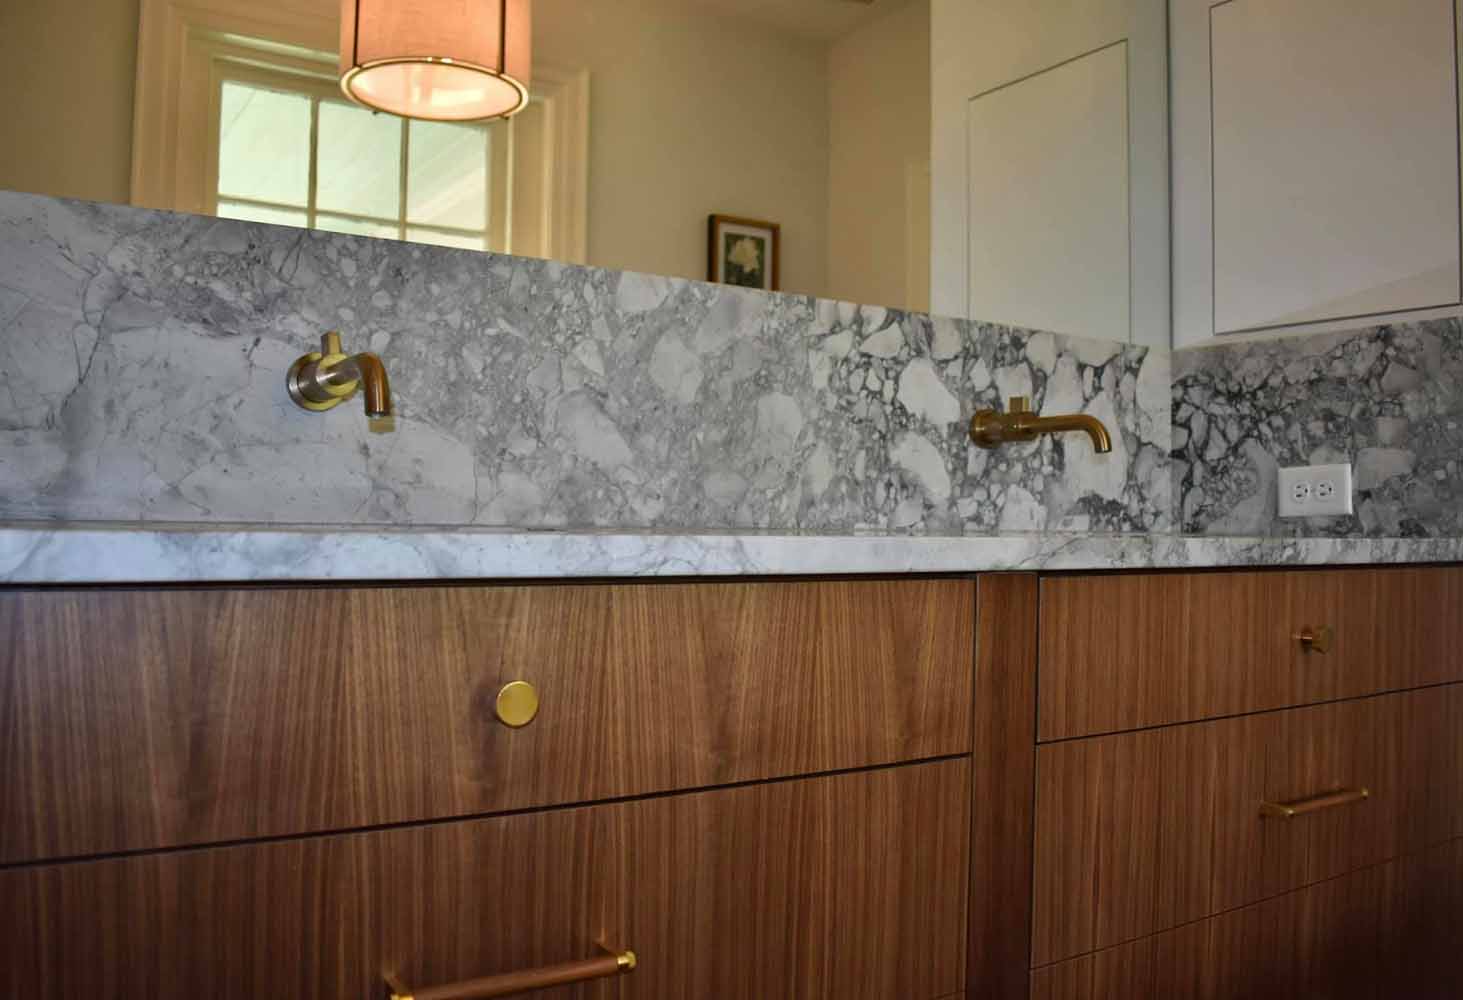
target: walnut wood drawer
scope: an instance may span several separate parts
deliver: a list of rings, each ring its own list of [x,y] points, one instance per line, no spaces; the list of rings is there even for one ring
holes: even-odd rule
[[[1451,685],[1266,714],[1042,745],[1037,755],[1032,963],[1042,965],[1118,944],[1374,864],[1463,834],[1463,685]],[[1289,819],[1262,818],[1261,803],[1295,801],[1336,790],[1366,787],[1371,797]]]
[[[1046,577],[1041,581],[1040,668],[1038,735],[1042,741],[1069,738],[1281,708],[1463,679],[1463,614],[1463,568],[1367,569],[1358,570],[1237,572]],[[1296,637],[1306,627],[1333,629],[1334,643],[1328,653],[1308,652]]]
[[[1424,854],[1390,862],[1178,928],[1034,971],[1032,979],[1032,1000],[1112,1000],[1116,998],[1193,998],[1197,1000],[1256,1000],[1305,997],[1332,1000],[1453,1000],[1463,979],[1463,950],[1458,949],[1457,930],[1463,923],[1463,844],[1462,840],[1434,847]]]
[[[849,581],[486,587],[17,590],[0,592],[0,726],[6,775],[0,789],[0,862],[85,855],[463,816],[874,765],[969,752],[974,600],[972,580]],[[542,700],[537,719],[523,729],[508,729],[494,717],[495,694],[513,678],[534,683]]]
[[[591,957],[598,941],[637,952],[638,968],[614,980],[535,995],[547,997],[690,998],[936,998],[964,990],[969,760],[958,760],[425,826],[0,871],[0,996],[29,998],[130,997],[157,998],[378,997],[384,973],[415,989]]]

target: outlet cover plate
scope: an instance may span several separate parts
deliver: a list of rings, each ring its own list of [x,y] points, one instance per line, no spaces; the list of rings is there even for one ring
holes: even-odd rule
[[[1279,514],[1281,518],[1346,515],[1353,513],[1352,483],[1352,468],[1350,464],[1311,466],[1283,468],[1279,470],[1278,486]]]

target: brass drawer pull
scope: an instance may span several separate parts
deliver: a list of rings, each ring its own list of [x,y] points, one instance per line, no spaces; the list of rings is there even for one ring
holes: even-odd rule
[[[1299,641],[1303,651],[1323,654],[1327,653],[1333,648],[1335,640],[1334,630],[1329,626],[1323,626],[1313,629],[1309,626],[1304,626],[1293,638]]]
[[[536,717],[540,705],[538,693],[530,683],[520,680],[516,680],[504,685],[498,693],[495,703],[495,714],[502,723],[511,728],[521,728],[528,725]]]
[[[514,995],[562,985],[609,977],[630,972],[637,966],[637,955],[632,951],[613,952],[606,949],[606,953],[600,957],[476,979],[413,991],[390,983],[390,1000],[473,1000]]]
[[[1289,819],[1320,811],[1363,801],[1370,797],[1370,791],[1366,786],[1356,788],[1342,789],[1308,798],[1278,803],[1267,802],[1261,803],[1260,816],[1268,818]]]

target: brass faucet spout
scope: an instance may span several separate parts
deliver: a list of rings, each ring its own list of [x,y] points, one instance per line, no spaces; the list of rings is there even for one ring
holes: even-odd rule
[[[288,395],[303,408],[318,412],[331,409],[352,395],[358,387],[362,389],[367,418],[389,417],[392,412],[392,396],[385,366],[377,355],[366,351],[347,357],[342,351],[339,333],[329,332],[322,337],[321,352],[303,355],[291,366],[287,380]]]
[[[366,416],[374,418],[392,415],[392,404],[389,381],[384,364],[375,353],[364,352],[348,358],[333,369],[330,374],[342,373],[347,380],[359,382],[363,393]]]
[[[1109,433],[1100,420],[1088,414],[1075,414],[1058,416],[1033,418],[1027,426],[1038,435],[1073,431],[1086,433],[1089,437],[1096,453],[1109,453],[1112,447]]]
[[[971,422],[970,437],[977,446],[991,450],[1007,443],[1034,441],[1039,435],[1075,431],[1087,433],[1096,453],[1110,453],[1112,446],[1109,431],[1100,420],[1088,414],[1076,414],[1041,417],[1032,412],[1026,397],[1012,397],[1006,413],[988,409],[977,412]]]

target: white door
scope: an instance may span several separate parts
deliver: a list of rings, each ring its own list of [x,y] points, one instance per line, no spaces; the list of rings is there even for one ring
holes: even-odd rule
[[[1218,334],[1274,329],[1329,320],[1350,320],[1455,303],[1459,300],[1459,180],[1454,3],[1442,0],[1172,0],[1174,259],[1175,346],[1200,343]]]
[[[1166,4],[1159,0],[932,0],[932,28],[931,302],[934,313],[1166,347],[1169,342],[1169,276]]]

